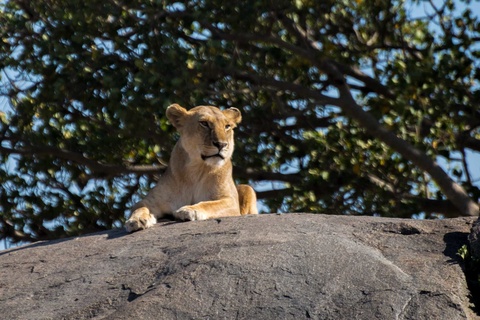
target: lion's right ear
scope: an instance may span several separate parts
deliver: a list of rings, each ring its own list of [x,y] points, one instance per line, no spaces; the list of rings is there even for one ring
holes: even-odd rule
[[[186,115],[188,111],[184,108],[181,106],[177,104],[173,104],[166,108],[166,115],[168,119],[172,124],[175,128],[179,129],[183,126],[185,115]]]

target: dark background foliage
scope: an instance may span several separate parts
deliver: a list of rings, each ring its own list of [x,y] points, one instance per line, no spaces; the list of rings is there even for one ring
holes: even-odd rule
[[[163,112],[171,102],[188,107],[204,104],[240,108],[244,119],[236,134],[235,177],[238,182],[250,182],[257,188],[264,212],[309,212],[407,217],[419,215],[429,217],[477,214],[480,190],[470,171],[478,169],[479,163],[467,164],[467,155],[480,152],[479,63],[480,23],[469,2],[446,1],[442,5],[421,1],[237,1],[143,1],[10,0],[0,5],[0,65],[3,108],[0,125],[0,237],[13,242],[41,240],[81,234],[122,225],[129,207],[154,184],[156,175],[160,175],[176,137]],[[447,173],[435,163],[438,159],[450,165]]]

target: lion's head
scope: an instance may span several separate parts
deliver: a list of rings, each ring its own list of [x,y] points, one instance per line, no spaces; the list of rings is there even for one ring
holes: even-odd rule
[[[234,147],[234,137],[233,130],[241,120],[241,114],[239,110],[235,108],[230,108],[225,110],[221,110],[212,106],[198,106],[188,111],[184,108],[177,104],[173,104],[166,109],[166,116],[180,134],[180,141],[181,145],[193,161],[202,161],[206,164],[212,166],[222,166],[232,155]]]

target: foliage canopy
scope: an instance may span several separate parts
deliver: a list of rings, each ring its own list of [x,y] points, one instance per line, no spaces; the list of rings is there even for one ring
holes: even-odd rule
[[[452,0],[438,6],[423,1],[309,0],[283,1],[250,0],[233,2],[213,0],[172,2],[159,0],[105,1],[10,0],[0,5],[0,49],[1,93],[4,105],[0,125],[0,237],[15,241],[32,241],[80,234],[122,225],[127,208],[149,189],[163,168],[160,159],[167,160],[176,136],[164,116],[165,107],[174,102],[187,106],[206,104],[242,109],[244,119],[236,134],[235,178],[255,185],[267,211],[332,213],[409,217],[415,214],[454,216],[477,214],[480,191],[468,168],[465,154],[480,152],[479,65],[480,21],[465,0],[458,9]],[[453,169],[445,173],[434,161],[441,158]]]

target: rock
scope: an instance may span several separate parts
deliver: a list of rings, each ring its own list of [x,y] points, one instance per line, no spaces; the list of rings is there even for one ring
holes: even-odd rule
[[[471,231],[468,237],[469,245],[471,252],[472,257],[476,260],[480,260],[480,218],[474,222],[474,223],[471,229]]]
[[[477,317],[471,308],[468,289],[456,252],[465,242],[475,218],[464,218],[430,221],[307,214],[285,214],[281,215],[263,215],[181,223],[161,222],[151,229],[131,234],[116,230],[70,239],[36,243],[0,252],[0,318],[6,319],[336,319],[473,319]]]

